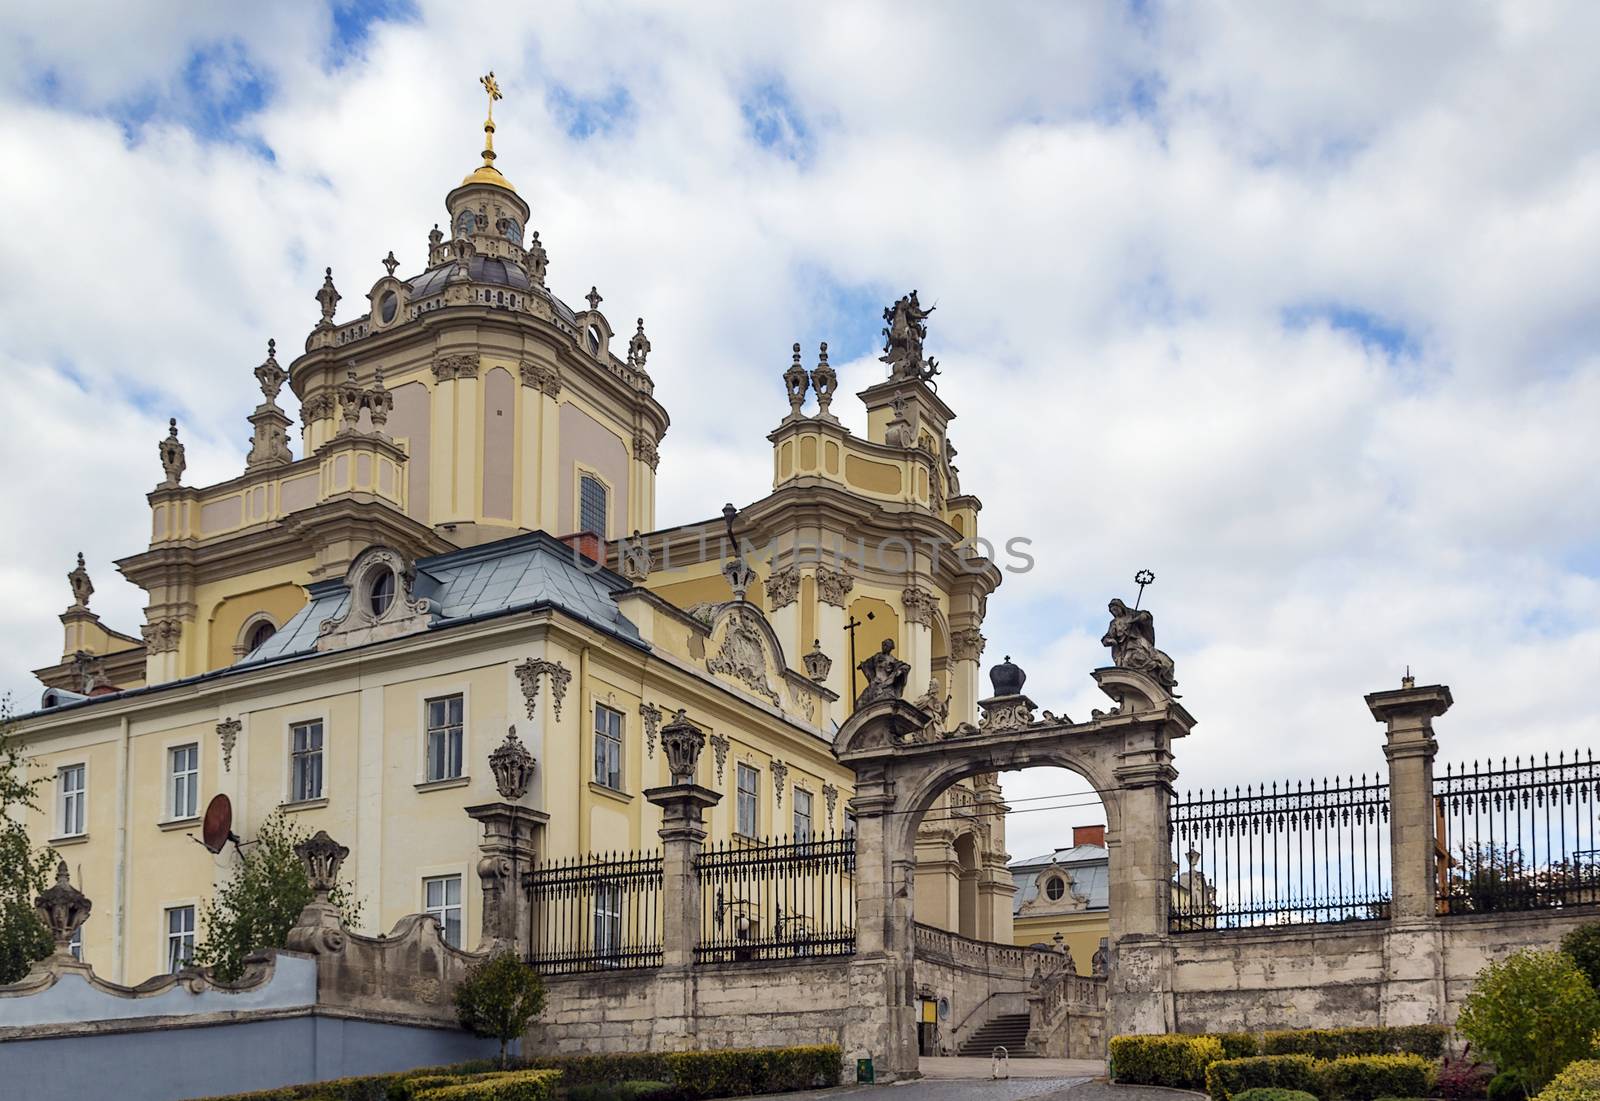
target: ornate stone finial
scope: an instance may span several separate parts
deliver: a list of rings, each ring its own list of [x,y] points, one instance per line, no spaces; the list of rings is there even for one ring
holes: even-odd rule
[[[1026,678],[1026,672],[1011,661],[1010,655],[1006,655],[1002,663],[992,667],[989,673],[995,696],[1000,697],[1018,695],[1022,693]]]
[[[175,418],[170,418],[168,436],[159,443],[159,453],[165,477],[162,488],[170,488],[179,486],[181,475],[186,468],[185,449],[178,437],[178,431]]]
[[[56,954],[60,956],[70,956],[70,943],[75,933],[89,917],[92,909],[92,902],[71,884],[68,866],[64,859],[58,863],[55,884],[35,898],[36,912],[49,929],[55,944]]]
[[[807,676],[815,682],[820,683],[825,682],[831,669],[832,661],[822,650],[820,646],[820,639],[814,639],[813,648],[802,657],[802,663]]]
[[[536,760],[516,735],[515,725],[508,727],[507,737],[489,756],[490,768],[495,778],[496,786],[503,799],[510,801],[518,800],[526,793],[534,775]]]
[[[724,563],[721,571],[738,601],[744,601],[747,590],[757,579],[755,572],[742,555],[737,555]]]
[[[84,554],[80,551],[77,555],[77,563],[75,568],[67,575],[73,595],[73,608],[87,608],[94,589],[92,582],[86,568]]]
[[[629,366],[641,371],[645,370],[645,364],[651,349],[651,343],[644,331],[644,323],[642,317],[637,320],[637,328],[635,334],[629,339],[627,361]]]
[[[331,266],[325,269],[325,278],[324,283],[315,296],[321,310],[321,320],[318,327],[323,328],[332,326],[337,304],[341,297],[334,285],[331,275]]]
[[[1121,599],[1114,599],[1107,605],[1113,619],[1101,641],[1102,645],[1111,648],[1113,666],[1145,674],[1170,691],[1177,686],[1173,660],[1154,646],[1153,615],[1147,610],[1129,609]]]
[[[385,268],[388,276],[393,277],[394,273],[399,263],[391,249],[386,256],[381,262]]]
[[[801,363],[801,345],[795,341],[792,350],[792,363],[783,375],[790,407],[790,418],[799,417],[809,383],[808,375]]]
[[[548,267],[548,252],[542,244],[539,232],[534,230],[526,254],[526,261],[530,277],[541,286],[545,284]]]
[[[591,312],[598,310],[599,304],[603,301],[603,297],[598,292],[596,287],[592,285],[589,293],[585,296]]]
[[[383,370],[381,366],[375,368],[373,386],[365,392],[364,397],[370,416],[373,428],[377,432],[382,433],[385,427],[388,415],[392,412],[394,400],[391,392],[385,387],[383,379]]]
[[[856,702],[857,709],[880,700],[903,698],[911,665],[893,656],[895,645],[893,639],[884,639],[879,651],[869,656],[857,666],[867,680],[867,685]]]
[[[672,783],[693,783],[699,757],[706,741],[706,735],[687,718],[685,710],[680,708],[671,721],[661,728],[660,737],[663,751],[667,759]]]
[[[275,404],[275,400],[289,374],[279,365],[275,355],[275,339],[269,339],[267,357],[254,371],[254,375],[260,385],[266,404]]]
[[[296,845],[294,851],[301,861],[311,886],[317,897],[317,901],[326,901],[328,895],[336,886],[340,867],[349,854],[349,848],[334,841],[324,830],[319,830],[313,837]]]
[[[364,393],[358,383],[355,365],[351,363],[347,368],[346,380],[337,387],[336,393],[340,408],[342,422],[338,434],[345,435],[356,431]]]
[[[485,147],[482,154],[484,166],[492,168],[496,155],[493,149],[493,137],[495,130],[492,115],[493,103],[503,98],[493,70],[479,79],[488,97],[488,111],[484,125]]]
[[[930,381],[938,372],[937,360],[923,357],[923,344],[927,335],[926,319],[936,307],[921,309],[916,292],[914,288],[908,295],[904,296],[883,311],[883,319],[889,324],[882,331],[886,341],[880,361],[890,366],[890,380],[911,380]]]
[[[620,571],[627,579],[636,583],[641,583],[648,578],[655,565],[647,543],[636,528],[631,537],[622,540]]]
[[[837,375],[829,363],[827,342],[820,343],[818,364],[810,374],[810,381],[818,402],[818,416],[823,417],[830,417],[829,407],[838,384]]]

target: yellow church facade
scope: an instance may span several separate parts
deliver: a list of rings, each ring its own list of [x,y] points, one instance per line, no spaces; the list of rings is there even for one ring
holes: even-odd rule
[[[162,481],[150,491],[149,546],[116,564],[148,597],[138,634],[113,629],[89,609],[93,585],[79,560],[60,661],[39,669],[44,705],[16,723],[32,762],[51,780],[29,833],[57,850],[96,909],[80,950],[103,974],[129,983],[168,969],[194,945],[199,906],[229,875],[235,856],[195,844],[208,801],[226,794],[241,838],[278,810],[351,846],[347,868],[369,933],[417,911],[432,911],[461,944],[477,944],[483,903],[476,873],[481,827],[465,811],[499,799],[488,754],[512,738],[536,758],[534,781],[521,802],[538,819],[540,859],[656,849],[661,813],[641,793],[670,781],[658,731],[680,710],[710,736],[697,781],[724,794],[709,818],[712,842],[847,831],[852,775],[832,758],[831,739],[865,683],[855,665],[888,643],[907,666],[907,698],[924,698],[949,726],[976,721],[984,608],[1001,572],[974,549],[980,501],[961,490],[947,431],[954,414],[937,395],[919,348],[925,327],[913,293],[885,314],[892,331],[915,340],[916,361],[888,356],[890,377],[864,391],[867,435],[852,434],[831,411],[838,382],[823,347],[807,358],[796,344],[770,434],[773,491],[738,510],[708,503],[705,521],[657,530],[654,481],[670,418],[655,397],[643,320],[614,329],[594,288],[575,309],[548,288],[549,257],[527,203],[495,166],[490,120],[483,163],[445,196],[445,218],[427,236],[423,271],[403,279],[393,252],[349,319],[330,270],[315,297],[320,313],[299,355],[281,365],[274,345],[253,373],[261,393],[241,474],[210,487],[184,485],[184,446],[175,423],[158,443]],[[919,844],[918,919],[969,936],[1010,944],[1013,903],[998,779],[990,774],[952,789],[930,815]],[[300,404],[299,449],[279,398],[285,385]]]

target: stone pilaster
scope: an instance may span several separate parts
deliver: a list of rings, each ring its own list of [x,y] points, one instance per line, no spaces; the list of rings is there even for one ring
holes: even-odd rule
[[[696,861],[703,850],[707,829],[704,818],[705,811],[720,802],[721,794],[686,779],[672,784],[644,790],[645,799],[662,808],[662,825],[659,831],[663,844],[663,970],[685,971],[693,967],[696,949],[701,939],[701,903]]]
[[[543,828],[548,820],[548,814],[506,802],[496,802],[467,807],[466,814],[482,824],[484,832],[480,845],[481,856],[477,868],[483,895],[481,938],[478,951],[488,951],[500,946],[512,947],[525,959],[531,948],[531,898],[523,879],[536,863]]]

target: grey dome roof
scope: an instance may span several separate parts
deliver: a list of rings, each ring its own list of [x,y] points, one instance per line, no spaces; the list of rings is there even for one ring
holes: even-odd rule
[[[467,274],[470,280],[477,283],[505,287],[524,293],[535,293],[543,290],[534,286],[524,270],[515,264],[497,257],[475,254],[467,259]],[[441,293],[459,262],[452,260],[409,279],[410,298],[414,301]],[[543,291],[549,298],[558,316],[571,325],[576,323],[576,316],[570,307],[548,291]]]

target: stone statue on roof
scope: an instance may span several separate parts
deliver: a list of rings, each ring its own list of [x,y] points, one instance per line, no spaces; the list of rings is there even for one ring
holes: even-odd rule
[[[921,309],[915,289],[884,310],[883,317],[888,324],[882,331],[886,341],[880,361],[889,365],[891,380],[915,380],[928,381],[938,373],[937,361],[923,356],[923,344],[927,335],[926,319],[936,307]]]

